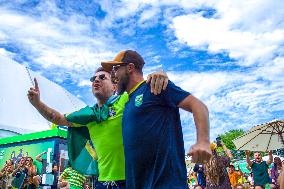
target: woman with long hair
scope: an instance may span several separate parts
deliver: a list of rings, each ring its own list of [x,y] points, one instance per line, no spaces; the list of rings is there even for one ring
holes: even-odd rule
[[[271,174],[272,184],[270,185],[274,185],[271,187],[278,188],[279,188],[278,182],[277,181],[282,169],[282,163],[280,158],[276,156],[275,158],[274,156],[274,160],[273,165],[271,170]]]
[[[207,180],[206,185],[206,189],[231,189],[231,185],[230,182],[226,168],[230,165],[230,159],[231,155],[228,149],[224,147],[225,152],[229,156],[218,156],[216,152],[217,145],[214,143],[209,144],[213,154],[213,155],[210,159],[206,164],[206,176]]]

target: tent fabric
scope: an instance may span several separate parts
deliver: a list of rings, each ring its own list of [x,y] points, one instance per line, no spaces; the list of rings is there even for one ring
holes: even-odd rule
[[[86,106],[86,104],[55,83],[36,73],[28,69],[24,66],[14,61],[10,58],[0,55],[0,131],[0,136],[12,136],[34,132],[42,131],[50,129],[51,123],[44,119],[30,103],[27,97],[27,91],[33,84],[32,78],[36,77],[38,81],[41,93],[41,100],[46,104],[62,113],[74,112]]]
[[[263,124],[252,127],[249,131],[244,134],[233,140],[233,142],[238,150],[263,151],[264,152],[271,150],[275,150],[278,149],[283,148],[284,142],[283,138],[284,136],[284,120],[274,120]]]

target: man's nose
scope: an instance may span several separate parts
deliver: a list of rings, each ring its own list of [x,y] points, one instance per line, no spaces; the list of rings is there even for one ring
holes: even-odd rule
[[[97,76],[94,81],[96,83],[100,82],[100,80]]]

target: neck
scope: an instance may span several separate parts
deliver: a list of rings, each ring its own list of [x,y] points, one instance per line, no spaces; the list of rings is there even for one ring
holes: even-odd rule
[[[130,74],[129,83],[126,90],[127,92],[128,94],[132,88],[133,88],[139,83],[144,80],[143,76],[144,75],[135,73],[131,75]]]
[[[110,96],[98,97],[97,98],[97,103],[98,107],[102,107],[103,105],[104,104],[105,104],[111,95]]]

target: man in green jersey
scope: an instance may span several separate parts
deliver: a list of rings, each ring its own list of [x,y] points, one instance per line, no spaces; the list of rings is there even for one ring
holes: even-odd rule
[[[86,126],[89,131],[91,139],[96,149],[98,166],[99,176],[96,188],[111,188],[115,189],[116,187],[123,188],[125,187],[125,167],[124,152],[122,138],[122,115],[125,103],[128,101],[128,95],[125,93],[119,96],[114,95],[116,89],[116,85],[112,83],[110,73],[102,68],[96,69],[96,71],[94,76],[90,79],[92,83],[92,91],[97,100],[97,104],[92,107],[87,106],[73,113],[64,115],[49,107],[40,100],[40,91],[37,82],[35,78],[35,87],[30,89],[28,92],[28,97],[32,105],[38,110],[40,114],[48,120],[58,125],[65,125],[71,127],[77,127]],[[162,88],[165,89],[168,81],[167,76],[162,72],[157,72],[148,76],[148,82],[151,81],[152,91],[155,94],[160,93]]]

